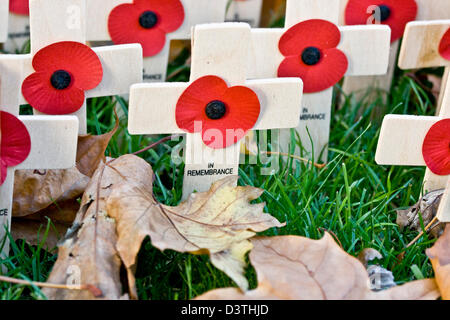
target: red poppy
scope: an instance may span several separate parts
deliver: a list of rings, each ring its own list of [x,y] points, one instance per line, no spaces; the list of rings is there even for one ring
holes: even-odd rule
[[[432,172],[438,175],[450,175],[450,119],[444,119],[433,125],[427,134],[424,141],[422,149],[423,156],[427,166]]]
[[[90,90],[98,86],[102,80],[103,76],[103,68],[100,60],[94,51],[86,45],[76,42],[60,42],[48,46],[37,52],[33,58],[33,67],[36,72],[27,77],[22,85],[22,92],[24,97],[32,107],[41,112],[46,114],[57,115],[70,114],[75,112],[81,108],[85,100],[85,91]]]
[[[302,79],[304,83],[304,93],[310,93],[322,91],[333,86],[342,79],[348,68],[348,62],[347,58],[343,52],[336,48],[340,42],[341,34],[337,26],[327,20],[312,19],[300,23],[294,26],[285,32],[281,38],[279,44],[279,50],[285,57],[284,61],[280,64],[278,71],[278,77],[298,77]]]
[[[439,48],[439,52],[442,57],[447,60],[450,60],[450,27],[444,35],[440,42]]]
[[[178,100],[176,108],[176,121],[179,128],[191,133],[202,131],[202,138],[204,143],[208,146],[214,149],[221,149],[233,145],[243,138],[249,130],[253,128],[259,118],[260,112],[260,102],[255,92],[248,88],[243,86],[228,87],[224,80],[216,76],[205,76],[193,82],[183,93]]]
[[[113,42],[117,44],[140,43],[143,48],[143,53],[144,57],[153,56],[157,54],[163,49],[166,42],[166,34],[176,31],[183,23],[185,16],[184,8],[180,0],[134,0],[133,4],[122,4],[114,8],[109,15],[108,24],[109,33]]]
[[[21,121],[13,115],[6,112],[0,111],[0,122],[1,126],[0,139],[0,185],[2,185],[6,179],[7,172],[7,168],[16,166],[26,160],[31,150],[31,140],[27,129]]]
[[[391,37],[391,42],[398,40],[403,34],[407,23],[416,19],[418,8],[415,0],[349,0],[345,10],[345,24],[350,25],[377,24],[384,24],[389,26],[392,30]]]
[[[29,15],[29,0],[9,0],[9,11],[16,14],[25,15]]]

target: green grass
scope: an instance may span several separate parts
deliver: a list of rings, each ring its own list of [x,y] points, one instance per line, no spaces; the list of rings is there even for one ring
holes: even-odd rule
[[[349,96],[339,109],[334,103],[332,118],[329,157],[330,161],[326,168],[318,169],[304,163],[294,167],[292,159],[284,157],[280,162],[281,171],[272,176],[261,175],[262,162],[255,165],[241,165],[239,184],[263,188],[265,192],[259,201],[267,202],[265,210],[287,224],[285,228],[268,230],[265,235],[297,235],[320,239],[326,229],[336,235],[348,253],[356,255],[364,248],[370,247],[379,250],[385,258],[379,263],[393,271],[398,284],[420,278],[433,276],[432,267],[424,252],[434,242],[426,236],[406,251],[403,261],[398,261],[396,257],[418,233],[407,230],[401,231],[395,223],[396,216],[395,209],[413,205],[420,197],[424,168],[414,167],[384,167],[376,165],[374,158],[381,123],[380,110],[387,113],[434,115],[435,100],[428,91],[402,72],[398,71],[390,95],[384,96],[381,92],[377,98],[369,101],[355,101]],[[211,265],[208,257],[177,253],[172,251],[161,252],[153,247],[147,238],[140,251],[137,275],[138,292],[141,299],[189,299],[212,289],[235,285],[228,277]],[[123,115],[119,130],[111,142],[106,154],[115,157],[137,151],[147,146],[158,138],[129,135],[126,128],[127,105],[124,99],[108,97],[88,100],[89,133],[101,134],[113,129],[115,121],[113,111],[114,105]],[[177,143],[169,142],[140,155],[152,165],[156,175],[154,191],[159,201],[169,205],[176,205],[180,199],[184,167],[171,164],[171,150]],[[30,246],[21,241],[12,243],[10,257],[2,263],[10,269],[8,276],[37,281],[45,281],[57,256],[35,246]],[[38,288],[0,283],[0,299],[28,299],[43,298]],[[190,53],[186,50],[169,67],[169,74],[176,74],[170,81],[188,81],[189,69],[184,65]],[[254,269],[250,265],[246,271],[253,288],[257,285]],[[443,72],[438,70],[422,70],[422,74]],[[45,236],[45,225],[41,234]]]

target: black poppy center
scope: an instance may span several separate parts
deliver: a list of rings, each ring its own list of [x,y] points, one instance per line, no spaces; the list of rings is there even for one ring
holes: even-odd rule
[[[224,102],[218,100],[214,100],[207,104],[206,109],[205,107],[205,112],[208,118],[215,120],[221,119],[225,115],[226,111],[226,106]]]
[[[51,77],[51,83],[54,88],[58,90],[61,90],[66,89],[70,85],[72,80],[71,76],[67,71],[63,70],[58,70],[53,73]]]
[[[389,6],[385,5],[380,5],[378,6],[379,14],[379,18],[377,15],[377,10],[374,10],[373,14],[376,20],[383,22],[387,20],[390,16],[391,14],[391,10]]]
[[[142,27],[146,29],[148,29],[152,28],[157,24],[158,20],[157,14],[152,11],[146,11],[142,13],[139,19],[139,22]]]
[[[314,65],[318,63],[320,61],[321,57],[321,53],[319,49],[315,47],[307,47],[303,52],[301,56],[303,62],[307,65]]]

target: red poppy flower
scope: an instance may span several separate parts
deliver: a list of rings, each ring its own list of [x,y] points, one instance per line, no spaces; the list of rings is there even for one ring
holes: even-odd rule
[[[204,143],[208,146],[214,149],[221,149],[233,145],[243,138],[249,130],[253,128],[259,118],[260,112],[260,103],[256,93],[247,87],[241,86],[229,87],[223,79],[215,76],[205,76],[195,81],[183,92],[178,101],[176,108],[176,121],[179,128],[191,133],[202,131],[202,138]]]
[[[450,119],[444,119],[433,125],[427,134],[424,141],[422,149],[423,156],[427,166],[432,172],[438,175],[450,175]]]
[[[450,28],[449,28],[441,40],[439,47],[439,52],[442,57],[447,60],[450,60]]]
[[[343,52],[336,48],[340,42],[341,34],[337,26],[327,20],[312,19],[300,23],[287,30],[281,38],[279,44],[279,50],[285,57],[284,61],[280,64],[278,71],[278,77],[298,77],[302,79],[304,83],[304,92],[309,93],[322,91],[333,86],[342,79],[348,68],[348,62],[347,58]]]
[[[85,91],[90,90],[98,86],[102,80],[103,76],[103,68],[100,60],[94,51],[86,45],[76,42],[60,42],[48,46],[37,52],[33,58],[33,67],[36,72],[27,77],[22,85],[22,92],[24,97],[31,106],[42,113],[54,115],[72,114],[81,108],[85,100]]]
[[[349,0],[345,12],[345,24],[350,25],[377,24],[384,24],[389,26],[392,30],[391,37],[391,42],[398,40],[403,34],[407,23],[416,19],[418,8],[415,0]]]
[[[29,0],[9,0],[9,11],[16,14],[25,15],[29,15]]]
[[[108,24],[109,33],[113,42],[117,44],[140,43],[143,48],[143,53],[144,57],[154,56],[160,52],[164,47],[166,40],[166,34],[176,31],[183,23],[185,15],[184,9],[180,0],[134,0],[133,4],[122,4],[114,8],[109,15]]]
[[[31,150],[31,140],[27,129],[21,121],[13,115],[6,112],[0,111],[0,125],[1,130],[0,135],[0,186],[4,183],[7,173],[7,168],[16,166],[26,160]]]

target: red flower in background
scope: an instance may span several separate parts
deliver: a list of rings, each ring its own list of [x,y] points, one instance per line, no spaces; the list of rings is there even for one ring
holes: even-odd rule
[[[176,31],[183,23],[185,15],[184,9],[180,0],[134,0],[133,4],[122,4],[113,9],[109,15],[108,24],[109,31],[112,41],[116,44],[140,43],[143,48],[143,53],[144,57],[153,56],[157,54],[163,49],[166,42],[166,34]]]
[[[29,0],[9,0],[9,11],[16,14],[25,15],[29,15]]]
[[[343,52],[336,48],[340,42],[341,34],[337,26],[330,22],[325,20],[314,19],[302,22],[294,26],[284,33],[279,42],[279,50],[285,57],[284,61],[280,64],[278,71],[278,77],[300,77],[304,83],[304,92],[307,93],[319,92],[331,87],[341,80],[348,68],[348,62],[347,58]]]
[[[349,0],[345,12],[345,24],[350,25],[377,24],[384,24],[389,26],[392,30],[391,37],[391,42],[398,40],[403,34],[407,23],[416,19],[418,8],[415,0]]]
[[[85,100],[85,91],[90,90],[98,86],[102,80],[103,76],[103,71],[101,61],[93,50],[84,44],[76,42],[60,42],[48,46],[40,50],[33,58],[33,67],[36,72],[27,77],[22,84],[22,92],[24,97],[33,108],[45,114],[58,115],[70,114],[75,112],[81,108]]]
[[[27,129],[21,121],[13,115],[6,112],[0,111],[0,126],[1,130],[0,135],[0,186],[4,183],[7,173],[7,168],[16,166],[23,162],[27,159],[31,149],[31,140]]]
[[[235,144],[245,136],[248,131],[254,127],[260,115],[260,103],[256,93],[247,87],[241,86],[229,87],[223,79],[215,76],[205,76],[193,82],[183,93],[179,99],[176,108],[176,121],[179,128],[191,133],[202,131],[202,138],[204,143],[208,146],[214,149],[220,149],[228,147]],[[201,124],[201,129],[198,125],[199,121]]]
[[[427,134],[424,141],[422,149],[423,156],[427,166],[434,174],[441,175],[450,175],[450,119],[444,119],[433,125]]]
[[[447,60],[450,60],[450,27],[444,35],[440,42],[439,48],[439,52],[442,57]]]

